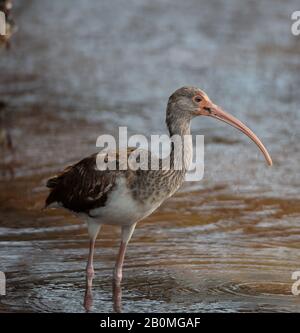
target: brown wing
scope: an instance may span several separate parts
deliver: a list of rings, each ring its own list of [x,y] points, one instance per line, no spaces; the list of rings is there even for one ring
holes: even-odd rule
[[[75,212],[83,212],[87,213],[94,208],[104,206],[107,199],[108,194],[114,186],[118,171],[108,170],[101,171],[96,169],[96,160],[97,154],[95,154],[82,160],[76,164],[68,167],[60,174],[48,180],[47,185],[51,190],[50,194],[46,200],[46,206],[56,202],[69,209]]]

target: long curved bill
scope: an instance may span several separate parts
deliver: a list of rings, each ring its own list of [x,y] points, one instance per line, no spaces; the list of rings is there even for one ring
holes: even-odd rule
[[[207,112],[208,113],[205,113],[206,116],[210,116],[217,119],[222,121],[236,128],[245,134],[253,141],[254,141],[259,148],[262,152],[269,166],[272,166],[273,164],[271,157],[266,148],[261,141],[255,134],[252,130],[251,130],[244,124],[236,118],[228,113],[224,111],[218,106],[214,104],[213,104],[206,108]]]

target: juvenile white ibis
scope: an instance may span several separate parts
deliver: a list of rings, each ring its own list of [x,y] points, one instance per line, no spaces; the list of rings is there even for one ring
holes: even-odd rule
[[[184,161],[182,170],[176,170],[174,166],[175,158],[174,145],[171,146],[170,154],[171,166],[169,170],[165,170],[161,167],[157,170],[99,170],[96,166],[96,154],[86,158],[73,165],[68,167],[60,174],[48,180],[47,185],[51,190],[46,202],[46,206],[56,203],[70,210],[86,217],[90,242],[89,254],[87,266],[87,276],[89,280],[94,275],[93,260],[95,241],[102,224],[120,225],[122,229],[121,241],[114,272],[114,281],[116,286],[120,286],[122,278],[122,269],[127,245],[133,233],[137,222],[148,216],[160,206],[163,202],[177,191],[184,181],[186,171],[192,158],[192,141],[186,142]],[[272,160],[267,150],[257,136],[239,120],[224,111],[210,100],[206,93],[195,87],[182,87],[174,92],[169,99],[166,112],[166,122],[170,136],[177,135],[182,136],[190,134],[190,121],[197,116],[209,116],[225,122],[240,130],[254,141],[263,153],[269,165],[272,165]]]

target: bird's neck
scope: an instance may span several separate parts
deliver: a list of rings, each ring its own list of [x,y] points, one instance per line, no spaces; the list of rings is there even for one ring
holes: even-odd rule
[[[188,169],[190,164],[192,160],[192,150],[193,148],[192,143],[192,139],[190,129],[190,120],[181,121],[183,120],[177,120],[179,121],[174,121],[170,124],[168,124],[168,128],[171,140],[172,140],[171,144],[171,148],[170,159],[171,168],[176,169],[181,166],[184,171]]]

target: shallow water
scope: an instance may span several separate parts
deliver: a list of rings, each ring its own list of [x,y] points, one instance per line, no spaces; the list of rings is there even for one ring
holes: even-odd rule
[[[205,176],[201,182],[189,183],[154,214],[138,225],[127,252],[122,289],[122,311],[183,311],[226,312],[300,311],[300,297],[292,294],[292,272],[300,270],[300,240],[299,117],[300,39],[290,34],[290,13],[297,8],[297,1],[253,1],[248,3],[212,1],[128,1],[125,7],[121,1],[108,2],[88,1],[60,1],[32,0],[25,3],[16,0],[15,18],[19,27],[9,51],[0,50],[0,99],[7,105],[1,108],[1,128],[10,132],[15,151],[1,148],[0,235],[0,269],[7,275],[7,296],[0,296],[0,312],[33,311],[84,312],[83,301],[85,290],[85,269],[88,245],[87,233],[83,222],[63,210],[42,210],[47,191],[44,184],[47,177],[69,163],[96,151],[95,143],[98,135],[105,133],[117,133],[117,126],[128,126],[130,133],[162,133],[166,100],[173,90],[184,85],[196,85],[204,89],[213,100],[248,124],[263,140],[274,159],[274,168],[267,168],[257,148],[234,129],[209,119],[197,119],[193,124],[193,134],[205,134]],[[119,228],[104,227],[97,243],[92,312],[113,311],[112,292],[112,270],[118,246]]]

